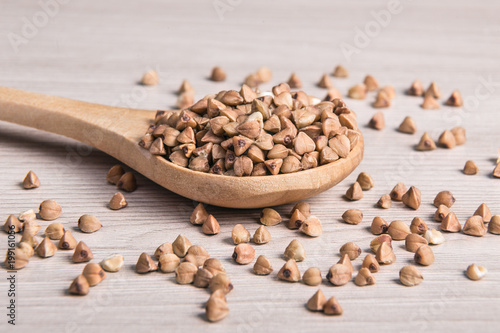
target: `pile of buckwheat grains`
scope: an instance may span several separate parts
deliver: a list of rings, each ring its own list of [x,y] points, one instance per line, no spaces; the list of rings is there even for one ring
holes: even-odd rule
[[[347,157],[349,153],[357,144],[359,137],[355,114],[342,100],[322,101],[301,91],[292,92],[288,83],[282,83],[272,88],[272,93],[257,93],[244,83],[240,91],[230,90],[206,96],[188,108],[179,111],[158,111],[155,120],[139,143],[143,147],[155,155],[163,155],[172,163],[196,171],[229,176],[259,176],[291,173],[317,167]]]
[[[323,102],[301,91],[290,91],[303,86],[300,78],[293,72],[288,82],[274,86],[269,93],[257,91],[259,84],[270,80],[273,76],[268,68],[264,67],[246,77],[240,91],[229,90],[206,96],[194,104],[194,88],[185,80],[179,90],[178,111],[158,111],[155,120],[139,143],[153,154],[164,156],[172,163],[197,171],[230,176],[258,176],[297,172],[346,158],[357,142],[359,134],[355,113],[342,101],[340,92],[334,88],[329,75],[323,75],[317,85],[329,90]],[[413,262],[392,273],[403,286],[412,287],[422,283],[425,277],[418,268],[431,265],[440,258],[435,256],[433,248],[445,242],[448,233],[461,233],[468,236],[483,237],[487,232],[500,236],[500,216],[493,214],[484,202],[464,221],[459,221],[452,208],[456,200],[450,191],[444,190],[436,194],[432,204],[437,208],[433,219],[438,223],[434,228],[418,215],[410,223],[400,220],[386,221],[382,216],[374,216],[369,229],[374,238],[366,245],[354,239],[339,247],[340,260],[332,265],[323,279],[321,269],[312,266],[301,272],[296,262],[307,262],[307,249],[298,238],[292,237],[282,256],[285,260],[275,275],[281,281],[316,287],[326,281],[333,286],[343,286],[351,282],[360,287],[377,284],[376,273],[382,270],[389,270],[401,251],[412,252]],[[210,296],[205,305],[205,318],[211,322],[220,321],[230,313],[226,297],[234,288],[221,261],[230,258],[239,265],[253,264],[252,273],[266,277],[275,271],[271,259],[259,254],[260,247],[272,242],[272,233],[282,225],[310,238],[320,237],[323,231],[322,222],[312,214],[309,202],[298,202],[285,218],[274,208],[263,208],[259,221],[260,225],[252,235],[243,224],[235,224],[231,232],[232,250],[228,250],[227,258],[213,258],[203,246],[193,244],[181,233],[171,242],[159,244],[154,252],[137,254],[135,273],[144,274],[157,271],[167,274],[175,274],[175,282],[181,285],[189,284],[210,290]],[[37,236],[41,228],[37,220],[55,221],[61,216],[63,209],[55,200],[44,200],[39,206],[38,217],[33,209],[8,217],[2,229],[9,234],[9,247],[5,261],[6,269],[18,270],[24,268],[35,253],[41,258],[53,257],[58,250],[71,250],[73,263],[85,263],[83,270],[69,285],[70,295],[87,295],[90,288],[124,267],[124,257],[119,254],[110,254],[98,263],[91,262],[94,258],[92,251],[84,242],[76,240],[68,226],[53,221],[45,228],[43,240]],[[420,190],[415,186],[408,187],[401,181],[374,203],[374,210],[385,209],[398,205],[417,211],[422,203]],[[350,88],[346,95],[354,99],[364,99],[369,91],[377,93],[373,108],[389,108],[396,93],[392,86],[379,87],[377,80],[368,74],[362,82]],[[418,151],[433,150],[437,147],[452,148],[466,143],[464,127],[456,127],[442,133],[436,144],[427,132],[415,146]],[[202,233],[212,236],[219,235],[221,228],[215,216],[209,213],[203,203],[198,203],[189,218],[190,224],[200,227]],[[307,309],[329,315],[342,315],[343,309],[335,297],[326,298],[319,288],[305,304]],[[435,81],[425,91],[421,82],[416,79],[407,91],[407,95],[423,97],[422,109],[438,109],[441,93]],[[122,165],[114,165],[105,179],[122,191],[131,192],[137,190],[137,183],[133,172],[126,172]],[[367,172],[361,172],[345,194],[347,201],[361,200],[377,183]],[[72,223],[83,233],[93,233],[105,227],[96,216],[85,214]],[[365,215],[360,209],[347,209],[341,216],[342,221],[354,228],[363,222]],[[462,270],[470,280],[476,281],[486,277],[487,269],[481,265],[471,264]],[[112,210],[124,209],[128,204],[123,193],[117,191],[107,205]],[[33,171],[29,171],[22,183],[25,190],[40,188],[41,182]],[[414,134],[417,127],[412,118],[407,116],[396,130],[406,134]],[[377,130],[385,129],[384,113],[376,112],[367,126]],[[149,70],[142,78],[141,84],[150,86],[159,84],[158,73]],[[227,75],[221,67],[214,67],[210,77],[213,82],[225,81]],[[475,175],[480,171],[474,161],[468,160],[462,170],[465,175]],[[456,89],[444,104],[451,106],[462,106],[462,99]],[[331,75],[337,78],[349,77],[348,71],[339,64]],[[500,156],[491,176],[500,179]],[[23,233],[17,245],[10,237],[16,233]],[[403,248],[393,245],[393,241],[405,242]],[[360,260],[364,248],[369,248],[372,253],[366,253]]]

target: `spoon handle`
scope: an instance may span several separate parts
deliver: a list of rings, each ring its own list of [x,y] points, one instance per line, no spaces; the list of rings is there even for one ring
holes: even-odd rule
[[[153,111],[140,110],[121,108],[83,102],[65,98],[39,94],[0,86],[0,120],[14,123],[62,135],[92,146],[114,156],[121,147],[117,146],[124,140],[137,140],[146,131],[149,121],[155,116]]]

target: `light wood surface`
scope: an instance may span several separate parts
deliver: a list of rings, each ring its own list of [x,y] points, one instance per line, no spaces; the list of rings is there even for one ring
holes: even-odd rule
[[[376,111],[370,105],[375,95],[371,94],[365,101],[345,100],[356,111],[365,139],[365,157],[358,169],[339,185],[308,200],[323,224],[324,234],[317,239],[307,238],[280,225],[270,228],[272,242],[256,247],[257,255],[268,255],[276,271],[284,264],[282,253],[292,238],[298,238],[306,247],[307,259],[298,265],[302,272],[315,265],[326,275],[328,268],[338,260],[338,249],[347,241],[356,241],[367,254],[372,236],[367,228],[374,216],[409,222],[415,216],[423,217],[432,228],[439,225],[432,221],[434,196],[441,190],[451,190],[457,199],[453,209],[462,224],[483,201],[488,204],[494,214],[500,214],[500,180],[490,177],[500,148],[499,123],[500,85],[498,1],[401,1],[402,10],[347,62],[340,49],[341,42],[353,44],[357,29],[374,20],[371,12],[387,8],[388,1],[324,2],[270,1],[240,1],[219,18],[212,1],[172,2],[148,1],[130,2],[114,1],[72,1],[60,6],[57,14],[15,51],[6,36],[10,33],[22,34],[24,19],[31,20],[41,9],[37,2],[0,2],[0,86],[8,87],[118,107],[150,110],[170,108],[176,103],[174,92],[185,77],[194,85],[197,97],[223,89],[238,87],[244,77],[262,65],[270,67],[275,77],[263,89],[288,78],[294,70],[304,82],[304,90],[321,97],[327,92],[315,86],[321,75],[342,62],[352,74],[346,79],[332,79],[342,93],[371,73],[382,85],[393,84],[398,94],[391,108],[384,111],[387,126],[382,132],[363,127]],[[361,288],[351,283],[342,287],[320,286],[326,296],[335,296],[344,308],[344,316],[332,318],[306,311],[304,304],[317,288],[277,281],[276,274],[266,277],[253,276],[251,267],[233,264],[230,231],[235,222],[244,224],[252,234],[258,228],[259,209],[238,210],[208,207],[221,224],[222,234],[208,238],[188,222],[195,202],[172,193],[139,175],[139,188],[126,196],[130,206],[120,211],[110,211],[106,204],[117,189],[105,182],[106,171],[117,161],[103,152],[63,137],[12,124],[0,122],[0,218],[38,207],[41,200],[55,199],[64,207],[60,220],[94,251],[94,263],[113,253],[124,254],[126,265],[119,273],[112,274],[85,297],[71,297],[65,292],[71,281],[81,272],[83,265],[70,263],[71,253],[60,251],[51,259],[33,258],[27,267],[17,273],[17,328],[21,331],[103,332],[116,331],[207,331],[224,332],[313,331],[349,331],[376,330],[394,332],[471,331],[496,332],[500,321],[500,237],[490,234],[480,239],[460,234],[446,234],[446,243],[433,247],[437,262],[421,269],[425,279],[419,287],[405,288],[397,282],[399,269],[412,261],[412,254],[405,251],[402,242],[394,242],[397,262],[376,273],[377,285]],[[132,268],[141,252],[153,253],[158,244],[173,240],[180,232],[224,262],[235,288],[228,296],[230,315],[220,323],[208,324],[203,317],[203,304],[208,298],[207,291],[175,284],[173,276],[159,273],[138,276]],[[420,99],[402,95],[416,77],[426,85],[435,79],[446,98],[455,88],[460,90],[467,104],[462,109],[443,107],[438,111],[421,110]],[[419,153],[413,148],[425,130],[436,139],[443,130],[459,125],[467,128],[467,144],[453,149]],[[374,204],[398,182],[416,186],[422,191],[422,205],[416,212],[395,203],[390,210],[375,209]],[[346,202],[342,196],[361,170],[371,174],[377,185],[358,202]],[[105,226],[95,234],[83,234],[75,229],[79,215],[95,214]],[[464,277],[464,269],[471,263],[483,264],[490,271],[483,281],[473,282]],[[359,208],[365,213],[361,225],[344,225],[339,218],[348,208]],[[6,331],[7,284],[5,271],[0,279],[1,331]],[[160,85],[148,88],[136,84],[149,67],[160,71]],[[34,190],[23,190],[19,183],[31,168],[39,177],[43,186]],[[413,136],[394,131],[407,114],[415,119],[419,131]],[[226,83],[213,83],[206,79],[214,65],[222,66],[229,74]],[[475,160],[481,170],[477,176],[467,176],[460,172],[467,159]],[[0,252],[7,250],[7,236],[0,236]],[[276,207],[286,217],[293,204]],[[361,263],[361,257],[353,263],[357,269]]]
[[[10,88],[0,87],[0,120],[7,121],[65,136],[74,139],[98,149],[112,156],[158,184],[186,198],[221,207],[236,208],[259,208],[285,204],[307,199],[332,187],[347,177],[361,162],[363,155],[363,139],[362,134],[349,155],[332,163],[295,174],[282,174],[272,177],[228,177],[198,172],[168,162],[164,157],[152,155],[137,144],[154,118],[155,111],[150,111],[112,107],[89,103],[53,96],[33,93]]]

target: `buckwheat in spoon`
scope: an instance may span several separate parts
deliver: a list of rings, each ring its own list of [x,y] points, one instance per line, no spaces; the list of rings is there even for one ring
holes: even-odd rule
[[[165,188],[190,199],[224,207],[239,208],[253,208],[273,206],[302,200],[324,191],[339,183],[359,165],[363,156],[363,138],[356,124],[356,115],[341,100],[321,101],[301,91],[292,92],[286,83],[273,87],[272,92],[258,95],[244,84],[240,91],[229,90],[206,96],[187,109],[174,111],[153,111],[122,108],[94,104],[8,88],[0,88],[0,120],[11,122],[66,136],[92,146],[114,157]]]

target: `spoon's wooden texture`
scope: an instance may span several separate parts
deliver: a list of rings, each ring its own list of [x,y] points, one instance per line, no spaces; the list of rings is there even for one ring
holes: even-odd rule
[[[66,136],[90,145],[111,155],[160,185],[185,197],[217,206],[236,208],[255,208],[279,205],[305,199],[322,192],[337,184],[346,177],[358,166],[362,159],[364,145],[362,136],[347,158],[319,167],[296,173],[257,177],[229,177],[198,172],[174,165],[162,157],[154,156],[137,144],[154,117],[154,111],[129,109],[95,104],[7,88],[0,87],[0,120],[11,122]]]

